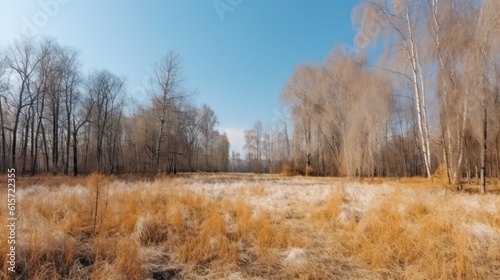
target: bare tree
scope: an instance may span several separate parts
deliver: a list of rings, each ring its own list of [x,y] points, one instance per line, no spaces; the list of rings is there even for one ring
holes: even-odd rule
[[[200,121],[201,145],[203,148],[204,171],[211,171],[212,167],[212,162],[211,157],[213,153],[213,150],[215,138],[215,128],[218,123],[218,120],[213,110],[209,106],[205,104],[200,109]]]
[[[20,120],[26,108],[30,108],[36,98],[33,84],[35,75],[40,63],[44,57],[33,43],[27,39],[15,42],[8,50],[8,61],[7,63],[12,74],[12,78],[14,83],[15,91],[12,101],[12,104],[8,105],[13,108],[14,122],[11,129],[12,133],[11,158],[10,164],[16,168],[17,161],[17,139]],[[24,147],[28,146],[27,145],[28,136],[25,132],[25,143]],[[25,128],[29,129],[28,124]]]
[[[218,132],[216,133],[215,134],[215,138],[214,145],[215,143],[214,152],[214,158],[215,156],[214,162],[215,168],[214,166],[214,171],[219,172],[227,172],[229,168],[229,152],[230,144],[227,135],[224,133],[222,134]]]
[[[83,106],[79,106],[72,109],[72,115],[71,120],[72,126],[71,135],[73,143],[72,148],[73,146],[73,176],[78,176],[78,154],[79,156],[78,149],[78,141],[79,137],[78,136],[81,129],[89,120],[92,112],[92,107],[86,108]],[[77,95],[73,101],[77,104],[81,104],[83,98]]]
[[[180,73],[179,55],[172,50],[156,67],[151,80],[151,105],[125,110],[125,81],[108,71],[92,71],[82,83],[80,71],[79,53],[61,45],[54,39],[24,39],[9,46],[6,52],[0,51],[0,101],[1,171],[10,165],[20,169],[23,173],[29,171],[34,173],[40,171],[69,174],[72,165],[74,175],[89,171],[91,165],[101,172],[146,171],[158,171],[162,163],[170,164],[169,170],[196,171],[201,170],[226,171],[229,163],[229,143],[226,135],[216,130],[217,118],[209,105],[198,107],[191,104]]]
[[[185,138],[184,140],[188,167],[189,171],[193,171],[196,170],[195,165],[196,160],[201,141],[200,136],[202,128],[201,123],[203,120],[201,115],[196,107],[188,104],[182,114],[182,119],[185,123],[184,125],[185,129],[183,134]]]
[[[249,166],[249,170],[252,172],[264,173],[263,166],[263,148],[264,150],[263,144],[265,136],[264,129],[263,125],[261,121],[257,121],[254,125],[252,129],[246,130],[244,131],[245,143],[244,149],[247,151],[247,158]]]
[[[387,30],[379,29],[378,34],[373,34],[373,38],[388,31],[391,35],[384,35],[388,38],[396,38],[393,47],[399,45],[400,49],[398,53],[392,48],[387,49],[400,55],[396,57],[395,62],[398,63],[403,60],[409,64],[396,64],[397,67],[389,70],[394,73],[399,73],[410,82],[413,92],[413,96],[420,146],[422,152],[426,170],[427,177],[432,178],[431,168],[432,169],[429,126],[427,114],[426,89],[426,82],[423,70],[423,55],[421,50],[422,46],[417,43],[417,37],[423,42],[425,37],[421,37],[422,23],[423,22],[419,21],[422,7],[421,1],[400,0],[390,1],[390,5],[386,5],[385,1],[375,0],[365,0],[356,8],[363,11],[359,19],[355,19],[355,21],[362,21],[361,28],[373,28],[371,21],[366,19],[368,17],[376,17],[378,23]],[[369,33],[365,29],[364,33]]]
[[[64,169],[64,174],[69,174],[70,159],[71,135],[81,127],[86,119],[85,117],[83,121],[74,121],[74,117],[80,97],[80,90],[79,88],[81,81],[79,70],[78,52],[71,50],[67,50],[63,53],[62,62],[64,70],[62,80],[63,98],[66,117],[66,157]],[[72,157],[77,158],[77,152],[74,148]],[[77,148],[76,140],[73,136],[73,146]],[[72,162],[75,166],[78,163]]]
[[[154,72],[154,77],[152,78],[153,106],[157,111],[158,125],[158,133],[155,145],[155,150],[154,154],[155,158],[155,168],[158,169],[160,164],[160,160],[162,153],[161,149],[164,142],[166,126],[169,120],[170,114],[174,109],[175,105],[175,101],[184,97],[182,86],[183,79],[180,72],[180,58],[177,52],[173,51],[169,51],[162,61],[156,65]]]
[[[312,114],[320,109],[320,104],[317,103],[315,99],[314,93],[317,89],[317,71],[319,70],[312,66],[306,65],[299,65],[295,70],[292,76],[285,86],[281,95],[282,101],[290,107],[292,111],[292,114],[297,121],[295,124],[295,133],[303,137],[302,153],[305,155],[305,166],[304,173],[308,176],[311,169],[312,139],[312,134],[314,118]]]
[[[488,107],[492,102],[496,84],[495,77],[495,65],[491,60],[499,50],[500,42],[498,38],[498,27],[500,23],[500,5],[499,1],[483,0],[479,8],[474,36],[472,39],[472,47],[470,51],[470,69],[474,73],[477,78],[476,84],[481,93],[477,95],[480,99],[479,103],[482,113],[481,128],[481,142],[480,163],[481,167],[480,174],[481,179],[480,186],[480,193],[486,193],[487,146],[488,136]]]
[[[94,126],[95,132],[95,136],[97,168],[97,172],[104,171],[104,145],[105,137],[111,137],[114,118],[117,116],[121,116],[123,105],[124,81],[108,71],[105,70],[101,71],[95,71],[90,74],[85,85],[89,99],[86,102],[87,110],[91,111],[89,121]]]
[[[4,106],[5,106],[7,98],[6,98],[9,85],[7,77],[7,56],[2,52],[0,52],[0,121],[1,143],[1,156],[2,158],[0,171],[2,172],[6,171],[7,167],[7,137],[6,132],[5,113],[4,115],[5,110]]]

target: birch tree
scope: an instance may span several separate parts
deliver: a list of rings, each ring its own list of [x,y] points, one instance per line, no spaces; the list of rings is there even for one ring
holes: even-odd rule
[[[396,0],[390,1],[388,6],[385,1],[371,0],[365,0],[356,8],[362,11],[358,19],[353,20],[361,22],[361,32],[366,33],[370,33],[362,28],[370,29],[375,24],[381,26],[372,37],[377,37],[383,34],[393,46],[399,46],[399,52],[400,56],[397,56],[395,62],[405,61],[409,64],[396,64],[397,67],[389,70],[394,73],[399,72],[401,76],[407,79],[411,86],[413,92],[414,108],[416,117],[420,146],[425,164],[426,174],[429,179],[432,178],[431,154],[429,126],[427,113],[426,88],[427,90],[423,66],[421,46],[418,44],[417,37],[421,41],[426,38],[421,36],[422,21],[419,21],[422,7],[422,0],[413,1],[407,0]],[[393,43],[390,38],[395,38]],[[395,52],[391,47],[390,51]]]
[[[495,80],[495,64],[490,61],[497,59],[496,54],[498,54],[500,43],[498,29],[500,22],[500,3],[497,1],[487,0],[483,0],[479,7],[478,14],[476,18],[474,35],[472,39],[472,45],[469,54],[470,63],[468,63],[469,69],[476,79],[474,84],[479,92],[476,96],[478,99],[476,111],[481,113],[481,126],[480,176],[480,193],[486,193],[487,144],[488,140],[488,125],[489,121],[488,112],[490,104],[493,104],[493,98],[496,89],[495,85],[499,82]]]

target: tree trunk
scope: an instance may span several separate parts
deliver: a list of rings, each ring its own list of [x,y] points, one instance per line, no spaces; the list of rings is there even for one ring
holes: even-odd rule
[[[30,170],[31,174],[35,174],[36,170],[37,160],[36,161],[37,156],[38,146],[37,137],[35,137],[35,121],[36,111],[35,107],[33,107],[32,111],[32,116],[30,122],[30,127],[31,125],[30,132]]]
[[[42,137],[44,153],[45,171],[48,172],[49,170],[49,158],[47,141],[46,136],[45,129],[42,121],[41,125]]]
[[[28,109],[28,115],[26,119],[26,122],[23,135],[24,139],[23,140],[23,144],[21,152],[21,161],[22,165],[21,169],[21,173],[24,174],[26,173],[26,169],[27,153],[29,135],[30,129],[29,131],[30,126],[31,110],[31,105]]]
[[[495,173],[497,179],[498,179],[500,175],[500,150],[499,152],[500,146],[500,129],[495,139],[495,162],[496,160],[495,168],[496,166]]]
[[[448,185],[451,185],[450,167],[449,155],[448,153],[446,139],[445,132],[443,129],[442,133],[442,137],[443,153],[443,157],[445,162],[446,168],[446,172]]]
[[[481,152],[480,159],[481,163],[480,178],[480,191],[479,189],[480,194],[485,194],[486,192],[486,169],[487,137],[487,111],[486,104],[484,104],[484,110],[483,123]]]
[[[84,165],[84,172],[88,171],[87,170],[87,164],[89,151],[90,133],[90,123],[89,121],[86,130],[85,148]]]
[[[161,146],[164,130],[165,116],[165,111],[166,109],[164,107],[160,121],[160,128],[158,134],[158,139],[156,144],[155,155],[155,167],[156,171],[159,171],[160,156]]]
[[[407,5],[406,14],[406,21],[409,38],[404,40],[405,46],[408,52],[408,57],[411,64],[413,78],[414,96],[416,104],[417,121],[421,147],[425,166],[426,174],[429,179],[432,179],[430,158],[431,159],[429,139],[427,117],[426,113],[425,94],[424,82],[417,49],[413,33],[414,31],[412,25],[411,25],[409,5]]]
[[[73,176],[75,176],[75,178],[78,174],[78,155],[77,148],[78,150],[77,141],[77,133],[76,129],[74,129],[72,134],[73,136]]]
[[[0,127],[2,135],[2,141],[1,145],[2,149],[2,163],[1,172],[3,172],[7,170],[7,166],[6,147],[6,143],[5,130],[3,114],[2,105],[2,97],[0,97]]]
[[[17,146],[16,148],[17,142],[17,133],[19,125],[19,121],[21,112],[21,108],[18,108],[17,111],[14,123],[14,127],[12,133],[13,134],[11,152],[11,163],[13,168],[16,168],[16,152]]]
[[[66,147],[66,158],[64,168],[64,174],[67,175],[69,174],[69,168],[70,154],[71,136],[71,128],[70,122],[68,125]]]

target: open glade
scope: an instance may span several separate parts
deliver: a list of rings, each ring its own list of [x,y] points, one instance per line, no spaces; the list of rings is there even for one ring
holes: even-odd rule
[[[376,180],[365,182],[326,178],[285,177],[269,175],[233,174],[207,174],[183,175],[174,178],[160,175],[153,179],[126,180],[93,174],[78,180],[73,179],[64,184],[64,177],[52,178],[58,184],[35,184],[19,188],[18,277],[29,279],[253,279],[492,279],[500,278],[500,198],[496,194],[481,195],[452,192],[438,185],[419,186],[392,180]],[[0,259],[6,269],[6,247],[1,246]],[[2,237],[8,229],[2,227]]]

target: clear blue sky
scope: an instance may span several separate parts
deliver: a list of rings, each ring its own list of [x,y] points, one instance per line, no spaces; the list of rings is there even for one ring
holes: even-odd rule
[[[279,108],[279,95],[284,84],[297,64],[305,62],[321,62],[335,43],[342,42],[351,45],[355,34],[352,27],[350,17],[351,10],[359,2],[352,0],[335,1],[329,0],[303,1],[295,0],[242,0],[240,4],[223,13],[223,19],[219,16],[212,0],[154,0],[146,1],[46,0],[32,1],[0,0],[0,44],[5,45],[14,34],[33,33],[38,36],[50,36],[55,38],[63,45],[80,49],[85,72],[92,68],[107,69],[127,79],[129,93],[141,86],[148,73],[147,69],[151,67],[171,49],[176,49],[182,57],[182,68],[187,87],[199,93],[192,99],[199,104],[205,103],[212,107],[218,117],[220,130],[228,132],[233,149],[241,151],[243,130],[249,128],[259,119],[266,122],[272,119]],[[42,3],[53,3],[44,9]],[[146,97],[135,96],[140,101]],[[228,0],[219,0],[223,3],[232,2]]]

